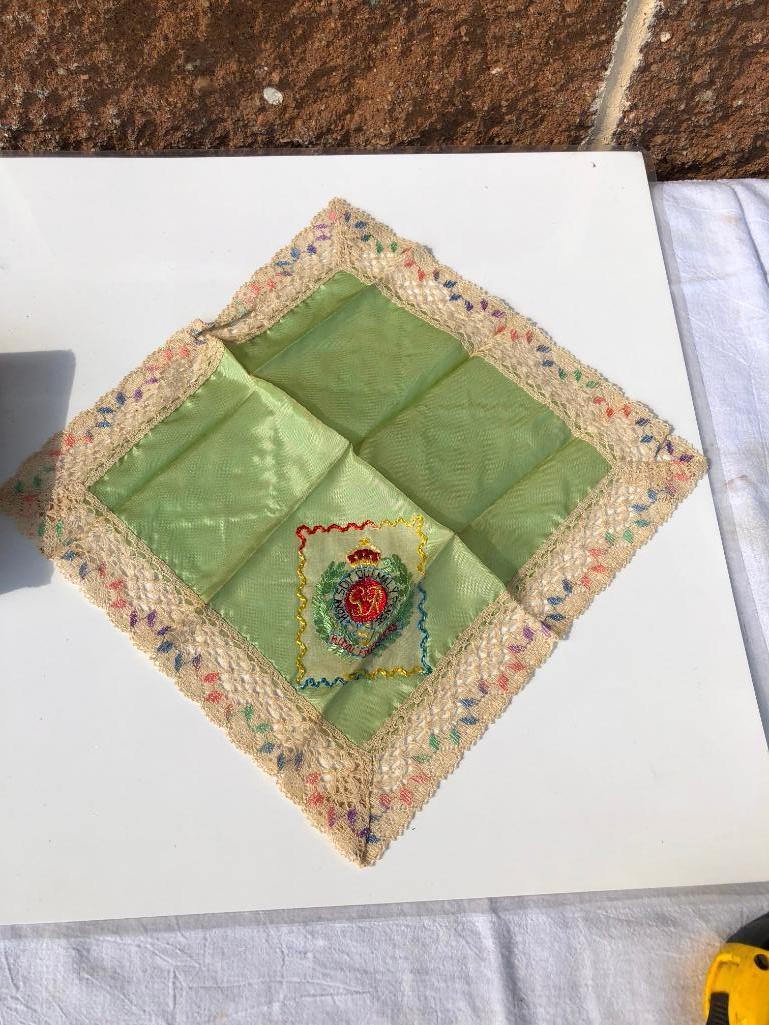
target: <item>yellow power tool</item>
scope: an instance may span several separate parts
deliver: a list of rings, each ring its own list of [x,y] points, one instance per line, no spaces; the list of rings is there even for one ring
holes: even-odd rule
[[[704,1010],[707,1025],[769,1025],[769,912],[738,930],[721,948],[711,964],[705,985]]]

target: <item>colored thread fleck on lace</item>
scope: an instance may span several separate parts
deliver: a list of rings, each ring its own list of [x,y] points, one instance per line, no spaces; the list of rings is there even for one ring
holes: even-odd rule
[[[638,543],[637,532],[651,527],[651,520],[644,515],[662,497],[674,498],[678,492],[674,482],[670,481],[658,489],[647,489],[644,499],[631,503],[629,508],[634,515],[629,525],[618,535],[607,531],[603,537],[608,548],[623,542],[628,546],[634,546]],[[586,553],[592,560],[578,582],[584,588],[589,590],[595,585],[591,576],[605,576],[609,569],[600,561],[606,553],[607,549],[592,547]],[[555,609],[567,602],[574,593],[575,583],[564,577],[561,587],[563,592],[549,595],[545,599],[546,605],[551,609]],[[560,611],[548,611],[544,619],[553,623],[562,623],[568,618]],[[688,462],[690,457],[685,453],[678,461]],[[676,479],[686,478],[685,474],[671,474]],[[669,443],[669,453],[673,454],[673,445]]]

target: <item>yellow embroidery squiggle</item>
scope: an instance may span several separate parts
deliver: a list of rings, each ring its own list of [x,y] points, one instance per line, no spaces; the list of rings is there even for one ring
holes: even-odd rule
[[[410,519],[398,518],[394,520],[384,519],[375,525],[379,527],[384,526],[395,526],[400,525],[411,527],[420,539],[419,544],[417,549],[419,558],[417,566],[417,572],[422,573],[424,570],[426,559],[426,544],[428,539],[423,529],[424,520],[422,514],[416,514]]]
[[[304,570],[306,563],[304,552],[304,545],[301,545],[299,551],[299,559],[297,567],[299,582],[296,593],[298,601],[298,606],[296,614],[298,625],[296,640],[298,647],[298,652],[296,658],[297,682],[305,676],[305,669],[303,661],[307,648],[303,641],[302,636],[307,624],[302,614],[307,605],[307,600],[303,593],[307,582]]]

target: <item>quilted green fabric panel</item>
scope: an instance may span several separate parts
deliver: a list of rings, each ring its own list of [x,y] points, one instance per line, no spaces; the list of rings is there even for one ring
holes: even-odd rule
[[[590,445],[572,436],[562,420],[482,359],[470,358],[458,341],[394,304],[377,290],[340,271],[265,332],[227,352],[215,372],[172,413],[128,451],[90,488],[195,592],[266,656],[279,672],[355,743],[364,743],[424,678],[461,634],[608,471],[608,464]]]

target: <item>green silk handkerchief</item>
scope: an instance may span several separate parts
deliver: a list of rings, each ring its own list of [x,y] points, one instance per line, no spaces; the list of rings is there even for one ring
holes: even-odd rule
[[[574,620],[691,488],[704,470],[704,459],[650,412],[559,348],[536,326],[341,200],[335,200],[291,244],[249,280],[215,321],[190,324],[29,461],[3,489],[1,502],[43,549],[239,746],[276,778],[284,791],[355,863],[371,865],[546,657]]]

